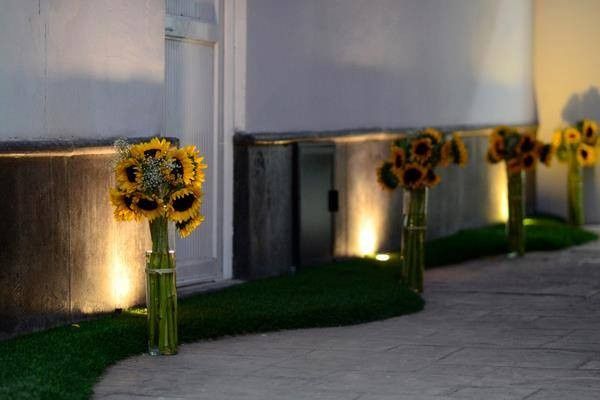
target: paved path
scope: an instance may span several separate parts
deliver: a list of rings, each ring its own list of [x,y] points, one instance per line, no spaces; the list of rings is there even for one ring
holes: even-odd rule
[[[426,310],[421,313],[358,326],[290,331],[231,338],[182,346],[180,354],[174,357],[155,358],[140,356],[125,361],[111,368],[95,388],[95,398],[104,400],[131,399],[236,399],[363,400],[524,399],[533,400],[600,400],[600,242],[560,252],[530,254],[517,261],[498,257],[430,271],[426,275]]]

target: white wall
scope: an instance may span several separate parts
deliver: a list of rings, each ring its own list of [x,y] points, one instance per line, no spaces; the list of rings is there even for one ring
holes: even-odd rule
[[[162,126],[164,58],[164,0],[129,0],[125,1],[105,0],[2,0],[0,6],[0,140],[19,138],[91,138],[122,135],[140,136],[158,134]]]
[[[532,123],[536,119],[532,82],[532,31],[533,9],[530,0],[246,0],[247,12],[245,126],[238,127],[248,132],[266,132],[430,125],[506,123]]]
[[[539,135],[549,141],[553,131],[564,124],[571,124],[582,118],[592,118],[600,121],[600,54],[598,50],[600,2],[596,0],[535,0],[535,80],[540,128]],[[566,169],[563,164],[556,163],[551,169],[541,168],[538,173],[538,208],[543,211],[566,215]],[[600,217],[600,167],[585,168],[585,199],[586,219],[587,223],[600,223]]]

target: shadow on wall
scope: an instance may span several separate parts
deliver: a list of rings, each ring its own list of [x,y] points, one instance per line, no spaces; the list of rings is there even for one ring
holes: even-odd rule
[[[593,86],[584,92],[572,94],[563,109],[562,114],[562,119],[570,124],[574,124],[578,121],[584,118],[589,118],[597,120],[600,120],[600,92],[597,87]]]
[[[562,111],[562,119],[572,126],[582,119],[587,118],[593,119],[597,121],[600,120],[600,92],[597,86],[593,86],[581,93],[575,93],[570,96]],[[584,168],[584,206],[586,218],[586,223],[596,223],[600,222],[600,212],[597,205],[600,200],[600,188],[597,181],[597,167]],[[566,190],[564,194],[566,197]]]

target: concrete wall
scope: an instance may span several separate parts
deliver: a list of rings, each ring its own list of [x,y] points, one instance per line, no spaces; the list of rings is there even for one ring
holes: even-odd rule
[[[86,1],[70,0],[4,0],[1,5],[0,18],[0,119],[0,140],[11,139],[82,137],[87,138],[114,136],[148,136],[160,133],[162,126],[164,60],[164,0],[131,0],[125,1],[103,0]]]
[[[293,143],[262,145],[245,143],[239,135],[235,160],[236,184],[234,214],[234,276],[242,278],[254,278],[288,273],[298,260],[294,253],[301,222],[294,223],[297,192],[294,171],[295,165]],[[339,193],[339,209],[334,215],[334,248],[332,256],[339,257],[370,255],[380,251],[399,251],[402,221],[402,190],[384,191],[376,180],[376,168],[381,161],[389,157],[390,134],[386,140],[371,134],[371,139],[350,136],[322,138],[316,143],[322,145],[324,140],[335,143],[335,158],[334,187]],[[431,239],[453,233],[461,229],[506,221],[508,215],[506,174],[504,164],[491,165],[486,162],[489,129],[462,131],[471,161],[463,168],[453,166],[439,170],[442,182],[430,191],[428,205],[428,223],[427,238]],[[527,211],[532,211],[535,200],[535,173],[527,177]],[[319,188],[326,193],[330,186]],[[533,133],[534,128],[522,127]]]
[[[71,151],[39,151],[22,155],[6,153],[0,155],[0,186],[5,189],[0,196],[0,332],[0,338],[19,332],[47,327],[78,318],[85,314],[113,311],[117,307],[126,307],[144,302],[144,251],[150,247],[147,223],[119,223],[114,220],[107,189],[114,184],[111,163],[113,157],[112,148],[96,148],[83,152]]]
[[[600,54],[598,50],[598,37],[600,37],[600,26],[597,21],[597,17],[600,13],[600,2],[593,0],[535,0],[535,74],[536,94],[540,127],[539,136],[549,141],[553,131],[564,124],[570,124],[585,117],[600,120]],[[538,208],[542,211],[550,212],[567,216],[566,197],[566,167],[557,163],[552,169],[539,171],[538,178]],[[600,223],[600,167],[585,168],[585,201],[586,223]]]
[[[247,12],[245,126],[239,127],[248,132],[265,132],[314,131],[376,127],[401,127],[431,125],[530,123],[536,119],[532,82],[532,32],[533,10],[531,0],[425,0],[302,0],[247,0]]]

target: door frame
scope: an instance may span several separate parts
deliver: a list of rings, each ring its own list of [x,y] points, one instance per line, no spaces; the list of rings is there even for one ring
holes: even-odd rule
[[[182,38],[187,33],[204,36],[210,39],[207,43],[212,43],[215,54],[214,66],[216,78],[214,84],[214,94],[216,98],[213,122],[217,143],[217,166],[220,178],[217,183],[217,198],[221,200],[217,212],[218,216],[216,233],[218,237],[216,254],[220,263],[220,279],[233,279],[233,245],[233,141],[236,130],[243,130],[245,123],[245,81],[246,15],[246,0],[215,0],[218,25],[214,27],[188,20],[184,17],[173,18],[165,13],[165,42],[167,37]]]

